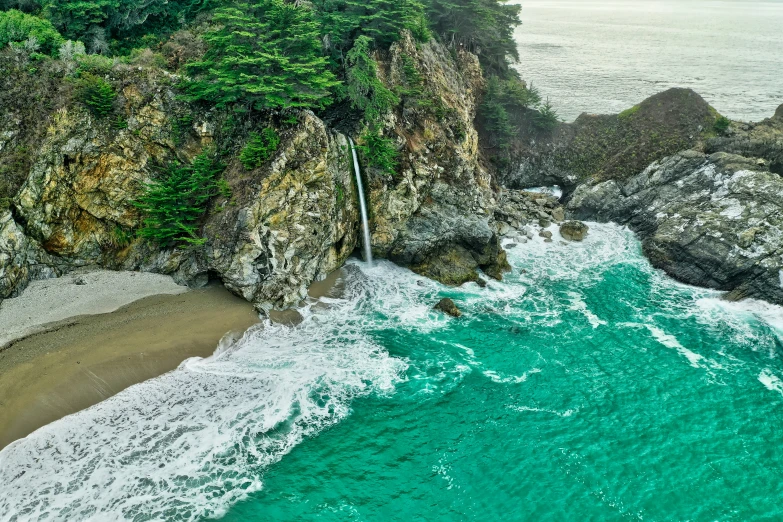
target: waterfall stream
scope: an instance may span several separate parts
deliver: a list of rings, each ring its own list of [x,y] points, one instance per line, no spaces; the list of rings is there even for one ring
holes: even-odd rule
[[[361,213],[363,240],[363,250],[364,258],[367,263],[372,264],[373,261],[371,249],[371,239],[370,235],[367,210],[363,186],[361,178],[361,172],[355,145],[352,139],[349,136],[349,140],[353,160],[354,170],[357,186]]]

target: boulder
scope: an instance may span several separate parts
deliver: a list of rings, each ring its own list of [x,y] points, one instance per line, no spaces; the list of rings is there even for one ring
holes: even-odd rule
[[[583,241],[588,234],[589,228],[586,224],[580,221],[567,221],[560,225],[559,233],[565,239],[571,241]]]
[[[461,312],[452,300],[448,298],[445,298],[435,305],[434,309],[441,311],[453,317],[459,317],[463,314]]]

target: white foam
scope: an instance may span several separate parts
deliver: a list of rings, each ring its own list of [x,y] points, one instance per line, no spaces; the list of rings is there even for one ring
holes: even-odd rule
[[[191,520],[220,516],[234,503],[262,487],[261,471],[282,457],[301,440],[348,416],[352,399],[374,393],[391,393],[407,367],[405,361],[391,357],[372,341],[356,318],[367,314],[363,307],[379,292],[393,293],[382,278],[369,283],[357,281],[347,284],[347,298],[327,309],[305,313],[305,321],[295,329],[268,323],[250,330],[237,343],[221,347],[217,354],[207,359],[190,359],[173,372],[135,386],[91,408],[44,427],[0,452],[0,520],[125,520],[144,516],[146,520]],[[407,320],[418,322],[417,312]]]
[[[531,412],[552,414],[562,418],[567,418],[573,415],[579,411],[575,409],[569,409],[561,412],[559,411],[543,408],[524,406],[510,406],[510,408],[516,411],[523,412]]]
[[[587,305],[582,298],[581,295],[575,292],[567,292],[570,298],[571,304],[570,310],[581,312],[587,319],[590,324],[594,329],[608,324],[607,322],[601,319],[588,309]]]
[[[676,350],[688,360],[693,367],[699,368],[704,366],[700,364],[704,357],[686,348],[679,342],[675,336],[668,334],[658,327],[648,324],[644,325],[659,343],[665,346]]]
[[[766,368],[759,374],[758,379],[768,390],[780,393],[783,396],[783,381],[779,377],[772,373],[770,369]]]
[[[558,199],[562,198],[563,192],[559,185],[550,186],[527,188],[523,189],[524,191],[534,193],[540,193],[549,195],[554,197]]]

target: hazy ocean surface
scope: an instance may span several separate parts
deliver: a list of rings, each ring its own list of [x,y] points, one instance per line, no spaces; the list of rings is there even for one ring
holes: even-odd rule
[[[620,112],[669,87],[690,87],[699,93],[721,113],[733,119],[756,121],[772,116],[776,108],[783,103],[783,1],[627,0],[623,1],[561,0],[521,0],[523,25],[516,32],[521,58],[519,69],[523,78],[537,86],[551,101],[565,121],[571,121],[583,112],[604,114]]]
[[[759,303],[729,304],[716,293],[677,284],[649,266],[634,235],[615,225],[591,224],[591,233],[583,244],[533,242],[508,250],[513,272],[504,283],[449,289],[384,261],[370,269],[352,261],[344,297],[306,311],[304,323],[296,328],[268,325],[250,330],[236,345],[222,346],[213,358],[187,360],[177,371],[130,388],[99,405],[49,425],[0,452],[0,520],[181,521],[223,517],[227,521],[387,521],[534,520],[756,521],[783,519],[783,366],[779,308]],[[466,314],[457,321],[431,310],[443,296],[452,297]]]

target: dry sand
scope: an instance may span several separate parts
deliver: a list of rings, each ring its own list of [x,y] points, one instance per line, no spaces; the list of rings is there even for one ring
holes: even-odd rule
[[[229,332],[239,335],[260,319],[249,303],[234,296],[220,285],[174,295],[160,295],[139,300],[114,312],[67,319],[58,323],[36,326],[48,330],[14,342],[0,352],[0,448],[46,424],[100,402],[132,385],[173,370],[185,359],[196,356],[207,357],[213,353],[222,337]],[[109,305],[105,302],[94,310],[103,310]],[[56,294],[50,293],[51,299],[57,299]]]
[[[0,301],[0,348],[17,339],[48,329],[47,325],[75,316],[107,313],[145,297],[164,294],[178,294],[187,292],[187,287],[179,286],[168,276],[158,274],[99,270],[73,272],[60,278],[36,281],[32,282],[20,297]]]

